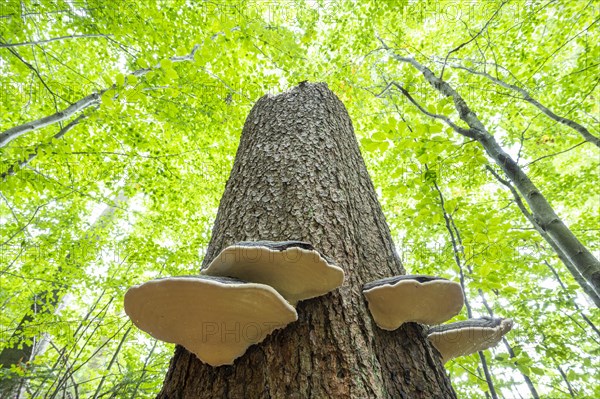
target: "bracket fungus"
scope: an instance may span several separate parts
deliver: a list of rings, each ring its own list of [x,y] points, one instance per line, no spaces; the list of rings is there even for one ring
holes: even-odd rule
[[[428,337],[437,350],[441,353],[444,364],[451,359],[461,356],[466,356],[492,347],[498,344],[504,335],[512,329],[513,323],[512,319],[508,319],[484,317],[479,319],[471,319],[434,327],[429,330]]]
[[[403,275],[374,281],[364,285],[363,292],[368,302],[369,309],[377,325],[384,330],[394,330],[400,327],[404,322],[416,322],[426,324],[440,324],[450,319],[459,313],[464,303],[463,293],[460,284],[442,278],[420,275]]]
[[[274,288],[291,304],[295,306],[298,301],[323,295],[341,286],[344,280],[344,273],[342,269],[335,265],[333,261],[319,252],[309,243],[298,241],[286,241],[282,242],[266,241],[257,241],[253,242],[239,242],[222,250],[216,258],[202,271],[203,275],[231,277],[257,283],[266,284]]]
[[[297,314],[294,308],[278,293],[273,288],[263,284],[249,283],[229,278],[197,276],[183,276],[158,279],[130,288],[125,295],[125,311],[136,326],[159,340],[181,345],[194,354],[202,361],[213,366],[232,364],[235,359],[244,354],[248,347],[262,341],[276,329],[282,328],[297,319]]]

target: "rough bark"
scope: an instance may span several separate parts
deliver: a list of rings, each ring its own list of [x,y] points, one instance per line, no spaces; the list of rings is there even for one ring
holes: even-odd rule
[[[204,268],[226,246],[245,240],[306,240],[334,260],[346,272],[346,280],[341,288],[325,296],[298,303],[298,321],[274,333],[261,343],[253,346],[231,366],[210,367],[178,345],[158,398],[242,398],[323,398],[327,397],[386,398],[454,398],[455,394],[436,351],[429,345],[422,326],[410,322],[394,332],[380,330],[373,322],[361,292],[363,284],[378,279],[404,273],[354,135],[352,124],[344,106],[325,84],[303,84],[285,93],[261,98],[250,112],[244,127],[235,162],[220,205],[211,240],[204,262]]]

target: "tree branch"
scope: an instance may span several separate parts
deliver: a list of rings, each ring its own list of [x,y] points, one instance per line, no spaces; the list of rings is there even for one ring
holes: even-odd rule
[[[63,110],[46,117],[21,125],[9,129],[0,134],[0,148],[4,147],[13,140],[21,136],[26,133],[60,122],[69,118],[73,115],[87,108],[92,105],[99,103],[101,95],[109,89],[105,89],[87,96]]]
[[[91,94],[78,101],[65,109],[43,118],[8,129],[0,134],[0,148],[4,147],[13,140],[24,134],[52,124],[60,122],[85,109],[93,105],[98,104],[103,93],[115,87],[115,84],[110,87]],[[178,62],[193,61],[195,54],[200,45],[195,45],[190,54],[183,56],[177,56],[169,58],[173,62]],[[131,73],[137,77],[142,76],[155,69],[161,68],[159,63],[155,67],[142,68]]]
[[[558,115],[535,99],[530,94],[527,90],[515,85],[507,83],[484,72],[479,71],[457,64],[448,64],[450,67],[464,70],[475,75],[483,76],[494,83],[500,86],[517,92],[521,95],[523,100],[531,104],[537,108],[547,116],[557,122],[569,127],[579,133],[584,139],[600,148],[600,138],[592,135],[586,127],[570,119]]]
[[[22,226],[16,231],[6,240],[2,243],[1,242],[0,247],[4,247],[6,245],[15,237],[29,226],[33,221],[38,212],[45,204],[37,207],[36,208],[29,220],[29,221]]]
[[[28,155],[27,158],[21,160],[18,165],[14,165],[10,167],[4,172],[0,173],[0,180],[6,180],[7,177],[16,173],[16,167],[22,168],[28,164],[37,156],[39,149],[41,145],[38,145],[33,152]],[[77,118],[74,119],[66,125],[57,133],[52,137],[55,139],[59,139],[63,136],[74,127],[88,116],[84,114],[80,114]]]
[[[470,129],[454,129],[460,134],[477,140],[483,147],[489,156],[498,164],[513,183],[529,205],[536,223],[545,231],[572,262],[577,269],[594,290],[596,295],[600,295],[600,263],[591,253],[577,238],[558,216],[548,201],[516,162],[504,150],[487,130],[476,114],[472,111],[458,92],[445,81],[435,76],[429,68],[421,64],[411,57],[401,57],[393,51],[378,37],[385,49],[398,61],[411,64],[414,68],[420,71],[433,88],[442,94],[453,99],[455,108],[462,120],[467,123]],[[469,131],[469,135],[464,134]]]
[[[458,51],[465,46],[472,42],[486,30],[488,26],[498,13],[501,9],[506,3],[506,1],[503,1],[498,8],[481,29],[477,34],[473,36],[467,41],[461,44],[447,53],[440,75],[439,79],[443,79],[443,76],[445,68],[446,62],[451,54]]]
[[[587,141],[583,141],[573,146],[559,152],[545,155],[538,158],[534,160],[523,166],[523,168],[525,168],[543,159],[556,156],[570,151],[575,148],[580,146],[586,142]]]
[[[57,96],[57,94],[53,92],[42,77],[37,68],[36,68],[30,63],[24,60],[19,53],[11,48],[8,48],[9,52],[15,56],[20,61],[29,69],[34,72],[42,84],[51,95],[53,99],[56,108],[57,106],[56,101],[56,97],[58,97],[62,99],[62,100],[66,100],[65,99],[59,96]],[[0,147],[2,147],[1,144]]]
[[[387,91],[389,87],[394,86],[401,91],[404,96],[411,102],[423,113],[433,118],[441,120],[454,129],[454,130],[459,131],[465,136],[475,138],[472,132],[457,125],[449,118],[444,115],[440,115],[432,113],[427,110],[418,103],[410,94],[405,88],[396,82],[392,81],[388,85],[377,97],[379,97]]]
[[[97,34],[84,34],[82,35],[71,35],[42,40],[26,42],[14,43],[0,43],[0,48],[4,48],[25,46],[29,46],[40,45],[56,41],[64,40],[69,39],[83,38],[102,37],[108,37],[113,35]]]

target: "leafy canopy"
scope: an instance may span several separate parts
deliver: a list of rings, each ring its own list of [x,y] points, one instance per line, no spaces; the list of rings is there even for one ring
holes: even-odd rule
[[[2,173],[0,207],[2,262],[0,268],[0,349],[29,347],[42,338],[46,344],[27,366],[4,367],[3,378],[26,376],[28,396],[56,396],[76,390],[80,396],[153,397],[159,389],[173,347],[155,341],[131,326],[122,309],[122,298],[127,287],[158,276],[196,273],[200,266],[220,198],[233,161],[243,123],[253,103],[265,93],[282,91],[304,80],[327,82],[347,107],[404,265],[409,272],[439,275],[458,280],[462,268],[467,296],[475,316],[493,314],[514,319],[516,326],[507,339],[512,355],[503,344],[485,354],[496,389],[503,397],[529,396],[523,377],[528,376],[542,397],[600,397],[600,389],[592,372],[599,367],[600,316],[551,249],[517,208],[512,194],[485,167],[494,165],[481,147],[424,114],[395,89],[384,90],[390,81],[400,82],[427,111],[460,120],[450,100],[441,96],[416,70],[389,57],[378,37],[397,52],[416,57],[457,89],[504,148],[523,167],[579,239],[599,255],[598,149],[571,129],[547,117],[515,91],[499,86],[478,71],[522,88],[555,113],[577,121],[598,137],[598,53],[597,4],[592,1],[471,2],[435,1],[385,3],[376,1],[203,2],[172,1],[122,2],[12,1],[0,5],[0,38],[1,132],[55,114],[97,92],[99,98],[61,121],[25,133],[1,148]],[[447,365],[459,397],[481,397],[490,387],[481,373],[480,358],[475,355],[454,360]],[[461,241],[457,254],[443,215],[447,213]]]

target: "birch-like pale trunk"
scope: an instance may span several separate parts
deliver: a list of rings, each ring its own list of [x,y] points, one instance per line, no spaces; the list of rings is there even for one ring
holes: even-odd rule
[[[431,113],[421,106],[402,85],[392,81],[385,90],[393,85],[425,115],[444,121],[458,133],[479,142],[487,153],[503,171],[517,189],[528,205],[536,222],[548,235],[568,258],[594,291],[596,295],[600,295],[600,263],[592,254],[577,238],[558,216],[548,201],[523,170],[502,148],[456,90],[447,82],[439,78],[428,68],[411,57],[402,57],[394,52],[381,40],[385,49],[389,51],[392,57],[401,62],[409,64],[422,73],[427,82],[436,90],[443,95],[452,99],[461,120],[467,124],[469,128],[462,128],[445,116]]]

